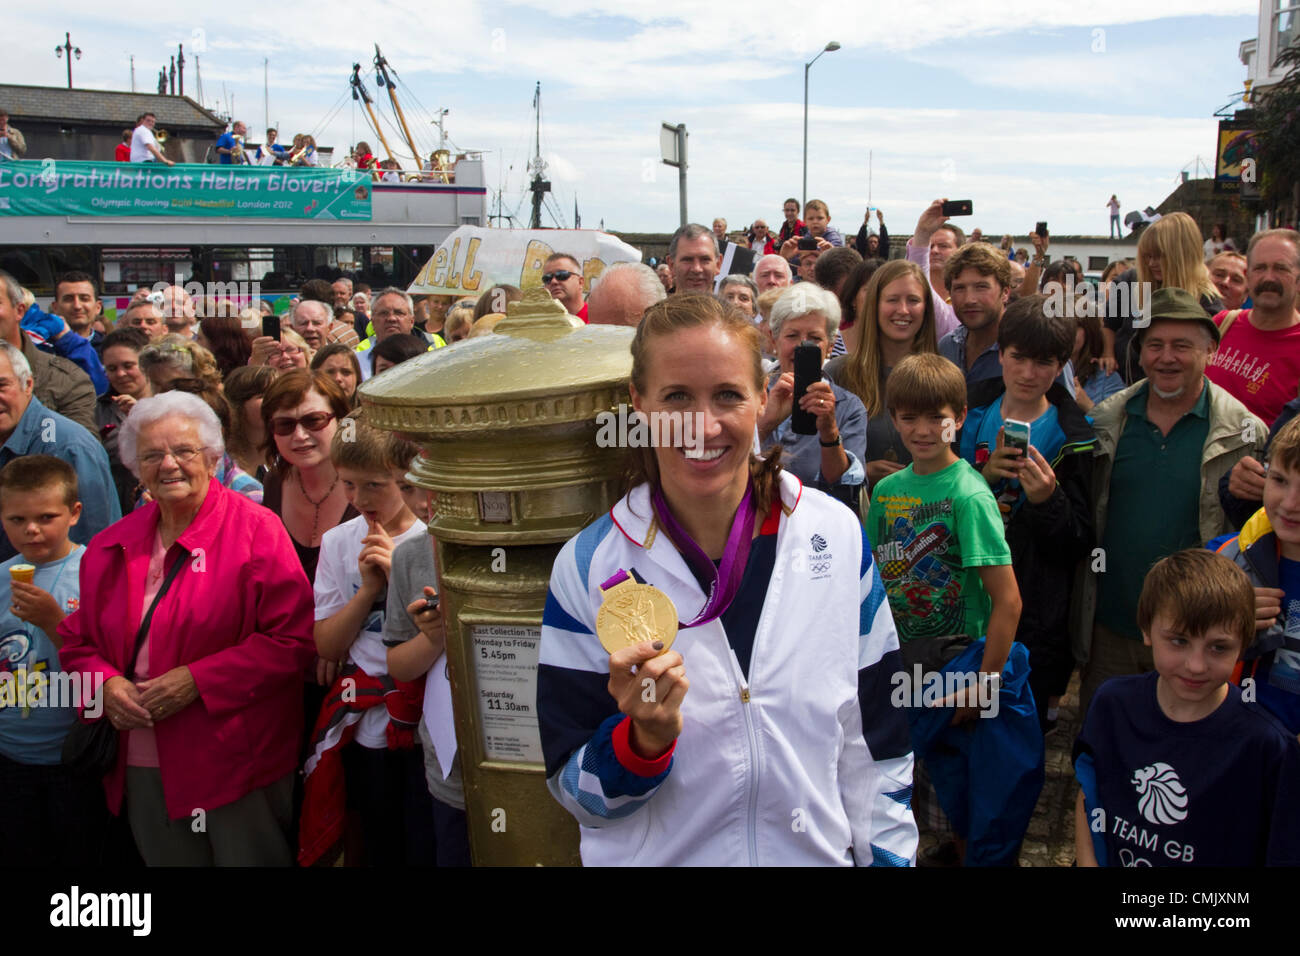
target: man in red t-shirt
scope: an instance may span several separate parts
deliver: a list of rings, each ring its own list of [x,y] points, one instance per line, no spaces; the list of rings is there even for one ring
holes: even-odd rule
[[[1297,285],[1300,280],[1300,233],[1287,229],[1273,229],[1254,234],[1247,250],[1247,278],[1253,303],[1253,309],[1221,312],[1214,319],[1223,334],[1220,344],[1206,371],[1207,377],[1242,402],[1250,411],[1271,424],[1288,401],[1296,397],[1300,381],[1300,313],[1297,309]]]
[[[122,162],[130,162],[131,142],[133,130],[128,129],[122,131],[122,135],[121,142],[115,147],[115,161]]]

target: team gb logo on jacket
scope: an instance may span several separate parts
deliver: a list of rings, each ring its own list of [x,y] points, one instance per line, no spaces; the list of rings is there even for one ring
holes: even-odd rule
[[[1186,819],[1189,796],[1173,767],[1166,763],[1158,762],[1135,771],[1131,782],[1135,787],[1139,796],[1138,808],[1142,816],[1152,824],[1163,825],[1179,823]]]
[[[810,537],[811,552],[808,569],[812,580],[818,580],[830,577],[831,564],[833,555],[828,551],[829,544],[822,534],[815,534]]]

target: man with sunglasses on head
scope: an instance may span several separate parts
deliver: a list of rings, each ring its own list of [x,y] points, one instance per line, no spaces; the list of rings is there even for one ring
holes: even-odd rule
[[[583,279],[580,263],[571,255],[563,253],[554,253],[545,261],[541,278],[543,286],[548,290],[554,299],[559,300],[569,313],[578,317],[584,322],[588,322],[588,311],[583,290]]]

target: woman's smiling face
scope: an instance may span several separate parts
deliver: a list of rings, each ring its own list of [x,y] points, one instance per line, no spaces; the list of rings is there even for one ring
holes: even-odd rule
[[[666,415],[681,419],[679,434],[694,435],[693,447],[655,447],[655,453],[664,492],[670,497],[703,497],[736,492],[747,484],[756,424],[767,402],[766,390],[756,382],[751,348],[721,327],[715,324],[691,327],[650,339],[643,393],[632,387],[633,407],[643,415],[651,417],[651,428]]]

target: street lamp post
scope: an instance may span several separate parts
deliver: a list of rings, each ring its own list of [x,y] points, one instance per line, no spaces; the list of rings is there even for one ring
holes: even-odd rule
[[[65,44],[61,46],[56,46],[55,51],[57,57],[63,58],[66,51],[67,69],[67,76],[68,88],[72,90],[72,60],[74,56],[79,60],[81,58],[82,52],[79,47],[75,47],[71,44],[70,37],[70,33],[65,33]]]
[[[806,205],[807,199],[807,155],[808,133],[808,107],[809,73],[812,65],[826,52],[834,52],[841,48],[839,43],[831,40],[812,60],[805,64],[804,101],[803,158],[803,176],[801,205]]]

